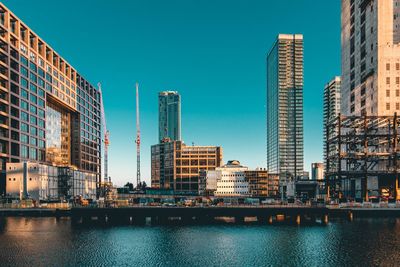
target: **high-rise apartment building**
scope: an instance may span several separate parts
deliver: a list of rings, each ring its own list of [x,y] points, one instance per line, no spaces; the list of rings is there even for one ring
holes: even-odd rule
[[[342,52],[342,97],[341,114],[346,115],[392,115],[400,112],[400,0],[342,0],[341,26]]]
[[[70,167],[95,176],[99,181],[101,170],[101,142],[100,95],[98,90],[87,81],[66,61],[25,24],[0,2],[0,151],[0,162],[2,182],[0,187],[3,194],[5,188],[7,163],[30,162],[57,166],[61,168]],[[78,183],[86,183],[84,179]]]
[[[341,103],[341,79],[339,76],[335,76],[324,88],[323,104],[323,143],[324,159],[328,158],[326,154],[327,148],[326,149],[327,142],[327,137],[328,139],[327,132],[328,124],[333,122],[337,117],[340,113]],[[331,136],[336,133],[332,132],[328,134]],[[331,128],[330,128],[331,131],[336,130]]]
[[[272,173],[276,173],[280,175],[281,180],[292,180],[302,178],[304,168],[303,157],[303,36],[299,34],[280,34],[269,53],[267,59],[267,159],[268,171]]]
[[[221,166],[222,158],[222,148],[215,146],[187,146],[181,141],[170,141],[151,146],[151,186],[156,188],[171,189],[178,193],[198,194],[199,189],[200,171],[214,170],[217,167]]]
[[[174,91],[165,91],[159,93],[159,139],[160,143],[165,138],[169,139],[173,141],[181,141],[181,98],[178,92]]]

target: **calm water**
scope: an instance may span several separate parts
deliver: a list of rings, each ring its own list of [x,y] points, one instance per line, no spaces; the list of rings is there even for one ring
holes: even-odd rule
[[[381,220],[359,220],[352,223],[344,222],[333,222],[326,226],[245,226],[230,225],[169,227],[129,226],[103,228],[99,227],[73,228],[68,219],[58,220],[51,218],[0,218],[0,266],[361,266],[400,266],[400,221],[395,219]]]

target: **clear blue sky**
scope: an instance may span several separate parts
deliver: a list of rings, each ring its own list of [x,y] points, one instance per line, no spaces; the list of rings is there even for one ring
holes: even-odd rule
[[[109,171],[115,183],[119,185],[136,180],[135,121],[135,104],[134,85],[137,80],[141,87],[142,171],[145,181],[150,182],[150,146],[158,140],[157,93],[163,90],[178,90],[182,96],[182,137],[187,144],[210,145],[221,145],[224,151],[224,160],[237,159],[249,167],[266,167],[266,119],[265,109],[266,87],[266,56],[278,33],[304,33],[305,50],[304,93],[305,168],[309,171],[311,162],[322,161],[322,97],[324,85],[335,75],[340,75],[340,0],[317,1],[313,0],[143,0],[70,0],[66,1],[44,0],[2,0],[8,7],[92,83],[102,82],[108,127],[111,132],[111,142],[109,156]]]

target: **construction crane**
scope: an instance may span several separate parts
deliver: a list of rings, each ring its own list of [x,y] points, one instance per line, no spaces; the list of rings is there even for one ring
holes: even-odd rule
[[[140,141],[141,143],[140,134],[140,125],[139,106],[139,85],[140,84],[136,83],[136,140],[135,140],[137,152],[137,190],[140,190],[141,181],[140,164]]]
[[[98,83],[98,86],[100,94],[100,100],[101,108],[100,106],[101,112],[101,121],[103,128],[104,140],[103,138],[104,146],[104,183],[106,184],[110,182],[108,178],[108,156],[109,136],[109,131],[107,130],[105,114],[104,107],[103,96],[101,87],[101,83]]]

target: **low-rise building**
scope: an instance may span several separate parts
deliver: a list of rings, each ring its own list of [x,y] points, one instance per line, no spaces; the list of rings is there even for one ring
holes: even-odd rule
[[[279,195],[279,175],[270,173],[264,168],[257,168],[254,170],[250,170],[246,167],[240,165],[239,161],[230,161],[225,165],[214,170],[200,172],[199,195],[206,196],[228,196],[247,196],[258,197],[277,198]],[[245,184],[242,184],[242,180],[243,176]],[[241,190],[248,186],[248,190]],[[234,193],[236,191],[242,193]]]
[[[8,197],[16,199],[34,199],[40,201],[68,200],[76,196],[81,196],[86,199],[96,199],[96,174],[80,171],[70,167],[59,167],[37,163],[29,162],[24,162],[20,163],[6,163],[6,189]]]
[[[254,170],[249,170],[245,171],[245,177],[249,183],[249,187],[251,196],[256,197],[263,197],[276,198],[279,194],[279,174],[272,174],[268,173],[267,169],[263,168],[257,168]]]
[[[188,146],[181,141],[168,141],[168,140],[151,147],[151,188],[173,189],[175,193],[186,194],[193,194],[197,195],[199,191],[199,175],[201,171],[215,170],[215,168],[221,166],[222,158],[222,148],[218,146]]]
[[[248,169],[247,167],[241,165],[239,161],[235,160],[231,160],[225,165],[216,169],[215,171],[217,179],[217,188],[214,194],[216,196],[223,197],[227,197],[250,196],[249,187],[249,182],[246,180],[245,173]]]

